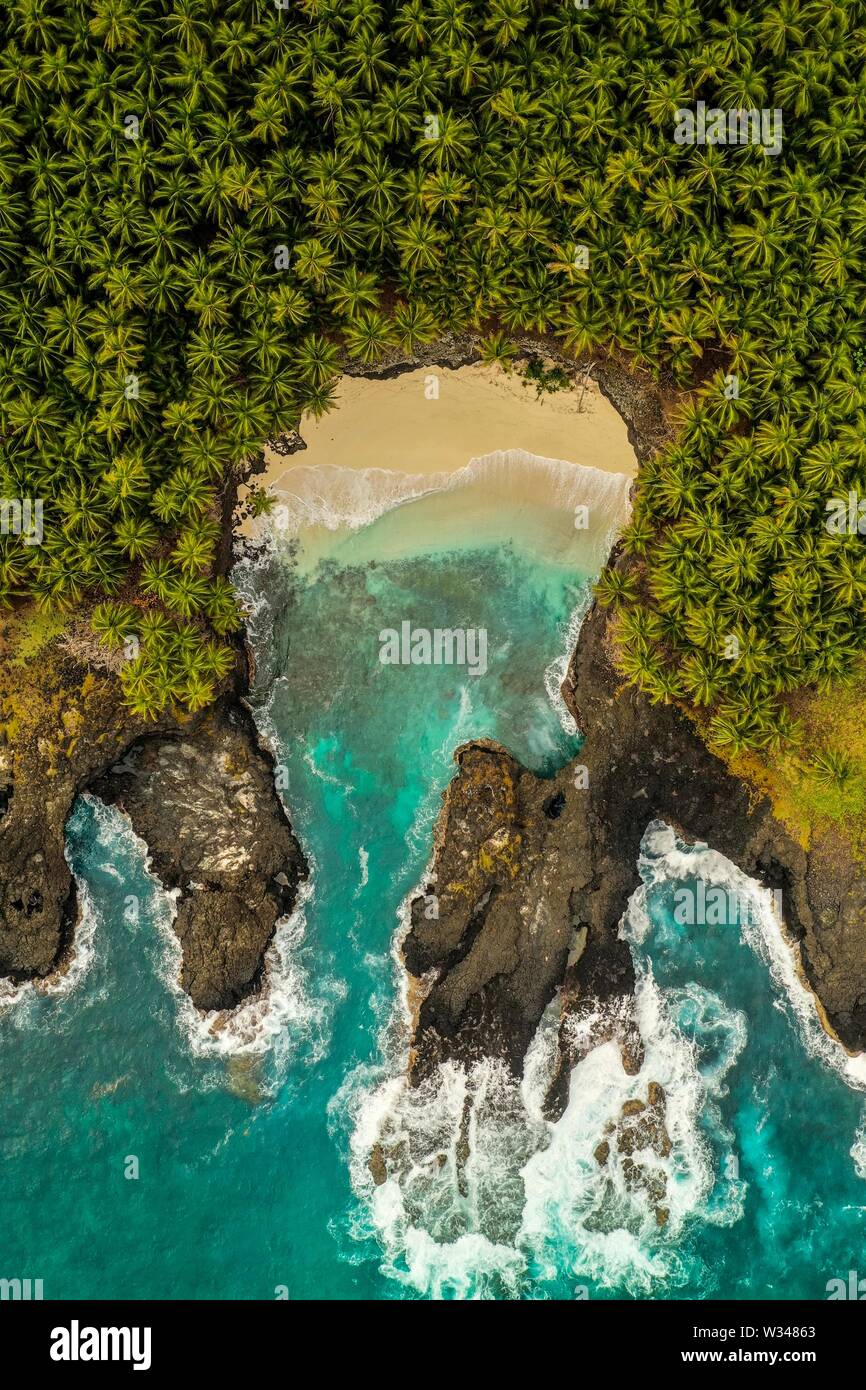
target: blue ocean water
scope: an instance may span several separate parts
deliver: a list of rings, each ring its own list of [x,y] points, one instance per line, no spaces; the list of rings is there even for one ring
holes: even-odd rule
[[[0,1275],[43,1279],[46,1298],[296,1298],[553,1297],[825,1297],[827,1281],[865,1265],[866,1137],[864,1094],[816,1023],[769,921],[746,927],[677,927],[673,912],[674,890],[695,876],[727,882],[732,870],[709,851],[681,847],[662,826],[648,832],[642,866],[644,885],[625,922],[639,971],[639,1017],[648,1056],[639,1078],[626,1077],[613,1044],[597,1048],[574,1070],[569,1108],[555,1127],[540,1115],[539,1099],[554,1029],[543,1024],[521,1087],[487,1064],[468,1077],[449,1069],[420,1097],[403,1086],[402,980],[393,952],[400,905],[417,882],[430,855],[431,830],[458,743],[471,736],[496,737],[539,774],[550,774],[580,746],[550,699],[572,616],[586,598],[588,577],[562,556],[532,553],[507,535],[450,553],[432,541],[395,560],[357,563],[351,542],[310,574],[297,572],[287,551],[266,556],[245,571],[259,662],[258,717],[285,773],[284,795],[313,870],[308,897],[273,948],[270,996],[221,1029],[197,1017],[177,988],[170,901],[146,870],[145,851],[119,815],[84,797],[68,826],[68,854],[88,905],[76,964],[58,990],[0,999]],[[659,1230],[645,1201],[602,1174],[592,1154],[608,1121],[652,1079],[665,1086],[672,1151],[666,1166],[671,1220]],[[455,667],[389,667],[378,662],[380,631],[406,620],[425,626],[486,628],[489,670],[477,678]],[[375,1186],[367,1160],[382,1139],[406,1152],[405,1177]],[[471,1115],[469,1159],[458,1174],[457,1137],[467,1105]]]

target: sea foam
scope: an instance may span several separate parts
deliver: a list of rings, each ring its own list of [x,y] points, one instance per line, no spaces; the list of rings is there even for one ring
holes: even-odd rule
[[[312,999],[302,959],[306,926],[305,906],[312,892],[312,882],[301,883],[293,913],[279,920],[264,959],[263,980],[259,991],[232,1010],[203,1012],[197,1009],[180,984],[182,951],[173,926],[180,891],[167,891],[152,870],[148,847],[135,831],[126,813],[88,796],[96,818],[100,838],[113,845],[116,857],[137,860],[150,882],[151,893],[142,913],[154,926],[162,949],[155,956],[155,967],[162,983],[175,999],[177,1022],[193,1053],[202,1057],[271,1055],[276,1064],[284,1062],[303,1040],[315,1061],[325,1046],[325,1024],[330,1007],[327,999]],[[94,922],[97,917],[89,890],[83,886]],[[92,939],[87,959],[87,965],[92,957]]]
[[[822,1027],[814,994],[805,984],[800,970],[797,944],[788,936],[776,910],[773,894],[744,873],[722,854],[704,845],[691,845],[679,839],[674,830],[663,822],[653,822],[648,828],[643,841],[640,868],[646,884],[695,878],[733,891],[737,901],[749,902],[751,910],[743,915],[739,928],[745,940],[766,966],[780,996],[787,1004],[803,1045],[809,1053],[840,1074],[849,1085],[857,1089],[866,1089],[866,1054],[851,1055]],[[648,917],[633,939],[639,941],[649,928]]]
[[[264,516],[262,529],[294,538],[306,527],[317,525],[332,530],[364,528],[392,509],[435,493],[458,491],[479,484],[493,496],[519,496],[529,483],[548,506],[573,514],[579,505],[620,520],[627,514],[631,478],[627,475],[534,454],[520,449],[498,451],[472,458],[462,467],[451,472],[413,474],[375,467],[354,469],[330,465],[298,465],[287,471],[280,489],[274,489],[275,511]],[[608,533],[605,529],[600,538],[602,544]]]
[[[850,1057],[822,1028],[813,997],[799,976],[794,952],[774,911],[773,896],[713,849],[683,843],[668,826],[656,821],[647,829],[639,863],[644,883],[631,899],[621,930],[632,947],[636,972],[635,1013],[646,1054],[637,1077],[625,1074],[618,1047],[611,1041],[594,1046],[571,1071],[566,1109],[557,1122],[546,1120],[542,1103],[557,1059],[559,1017],[556,999],[548,1009],[526,1056],[522,1081],[515,1080],[501,1062],[489,1059],[467,1068],[448,1062],[414,1090],[407,1082],[411,998],[405,983],[399,994],[399,1019],[383,1037],[383,1065],[352,1077],[341,1098],[352,1118],[350,1174],[366,1218],[358,1227],[380,1241],[384,1272],[420,1294],[436,1297],[512,1297],[553,1280],[561,1297],[564,1270],[577,1291],[585,1282],[595,1290],[647,1297],[687,1284],[711,1294],[716,1274],[701,1263],[684,1238],[694,1223],[728,1227],[742,1218],[748,1185],[726,1166],[736,1140],[721,1117],[728,1077],[748,1043],[748,1018],[696,979],[676,988],[658,986],[652,964],[655,929],[648,910],[649,892],[657,884],[697,878],[732,889],[754,906],[741,928],[744,940],[766,967],[773,987],[806,1049],[856,1089],[864,1088],[864,1057]],[[660,1162],[666,1179],[667,1223],[659,1230],[651,1200],[627,1181],[615,1154],[602,1166],[594,1152],[627,1101],[645,1098],[651,1080],[663,1086],[671,1153]],[[863,1124],[850,1149],[858,1176],[866,1173]],[[401,909],[401,925],[394,939],[396,963],[412,894]]]
[[[746,1040],[745,1019],[696,985],[693,1005],[726,1034],[713,1068],[702,1072],[695,1047],[677,1028],[666,993],[657,987],[650,966],[639,971],[635,1013],[646,1051],[640,1074],[629,1077],[614,1043],[598,1044],[572,1071],[566,1112],[556,1123],[545,1119],[544,1100],[558,1057],[559,1004],[552,1000],[528,1051],[521,1080],[496,1059],[486,1059],[468,1068],[448,1062],[415,1089],[406,1080],[414,1000],[400,954],[412,893],[401,906],[393,950],[398,989],[397,1007],[382,1035],[382,1066],[361,1068],[348,1079],[333,1103],[334,1112],[349,1116],[350,1175],[363,1212],[356,1234],[379,1239],[385,1273],[420,1294],[435,1297],[515,1297],[529,1286],[559,1278],[569,1270],[574,1292],[584,1280],[638,1297],[685,1278],[676,1244],[689,1220],[733,1223],[742,1211],[743,1187],[735,1181],[718,1190],[717,1176],[729,1137],[717,1116],[711,1146],[706,1118]],[[652,1161],[663,1168],[667,1183],[668,1225],[660,1231],[652,1201],[629,1181],[616,1156],[603,1168],[594,1152],[628,1100],[645,1099],[651,1080],[664,1086],[671,1155]]]
[[[59,969],[44,978],[31,980],[17,984],[0,976],[0,1011],[23,1006],[42,997],[60,999],[75,991],[91,970],[94,961],[96,936],[101,924],[99,914],[91,891],[85,880],[75,876],[78,910],[71,945]]]

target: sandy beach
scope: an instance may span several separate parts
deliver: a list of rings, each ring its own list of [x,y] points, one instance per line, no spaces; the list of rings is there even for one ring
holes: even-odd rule
[[[409,475],[449,474],[465,467],[471,459],[500,451],[518,451],[633,477],[637,463],[623,421],[592,380],[576,389],[537,397],[533,383],[525,383],[516,370],[508,373],[497,367],[474,364],[456,369],[424,368],[386,379],[343,377],[337,389],[337,407],[319,420],[306,416],[300,427],[306,448],[284,458],[266,449],[267,470],[255,483],[272,494],[276,502],[306,490],[315,469],[380,470]],[[242,534],[257,534],[257,522],[248,520],[242,527]]]

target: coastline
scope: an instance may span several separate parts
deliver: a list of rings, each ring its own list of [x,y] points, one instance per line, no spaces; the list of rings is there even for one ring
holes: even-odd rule
[[[606,358],[592,366],[596,383],[591,389],[592,408],[583,415],[574,434],[593,438],[593,425],[606,415],[614,415],[619,427],[620,458],[625,458],[628,444],[640,461],[654,452],[665,437],[666,427],[663,394],[646,376],[632,372],[616,359]],[[91,737],[79,741],[72,760],[73,786],[62,777],[64,806],[70,806],[75,793],[92,787],[133,743],[148,743],[154,738],[177,737],[185,725],[169,719],[147,727],[120,708],[116,699],[105,701],[106,683],[113,689],[116,683],[112,678],[102,677],[100,700],[87,700],[88,718],[81,722],[91,730]],[[345,386],[361,404],[370,399],[374,390],[388,390],[403,383],[405,389],[415,381],[432,373],[449,381],[453,379],[480,381],[490,369],[475,370],[478,356],[477,342],[469,336],[442,340],[407,358],[394,353],[394,359],[377,368],[361,370],[356,364],[346,364]],[[6,970],[19,983],[28,978],[52,976],[74,950],[76,908],[74,884],[64,863],[52,872],[52,892],[45,894],[47,917],[42,929],[47,940],[39,960],[28,961],[29,968]],[[826,1031],[850,1051],[857,1051],[857,1028],[834,1028],[831,1019],[840,1012],[832,1006],[836,1000],[822,1000],[821,982],[814,965],[821,957],[816,936],[817,918],[829,895],[829,888],[823,889],[816,883],[809,886],[820,904],[818,913],[798,912],[793,937],[800,947],[799,953],[803,971],[815,995]],[[237,706],[243,711],[242,722],[248,722],[249,736],[258,756],[270,762],[272,758],[249,717],[248,699],[254,660],[246,631],[242,630],[236,639],[240,659],[233,677],[226,681],[223,698],[228,707]],[[563,429],[563,419],[569,419],[569,392],[536,402],[532,386],[523,387],[518,380],[508,378],[510,394],[521,393],[515,400],[534,410],[547,428]],[[235,506],[235,493],[245,490],[233,480],[225,488],[223,514],[226,531],[223,554],[226,571],[231,569],[230,547],[233,542],[236,555],[244,550],[244,505]],[[263,458],[258,467],[252,462],[249,476],[261,475],[262,464],[289,474],[293,467],[308,466],[314,453],[302,443],[297,452],[286,457]],[[577,709],[573,676],[579,652],[574,649],[568,662],[571,678],[566,678],[565,703],[577,723],[589,712]],[[566,361],[576,374],[586,367],[569,359],[557,358],[556,352],[543,343],[526,340],[523,345],[525,351],[543,355],[550,360]],[[62,822],[53,827],[51,860],[62,858]],[[81,656],[72,662],[66,681],[73,689],[82,680]],[[13,818],[6,817],[6,839],[25,808],[19,796],[13,802]],[[694,753],[693,740],[687,738],[681,775],[688,778],[688,758],[690,751],[697,767],[704,761]],[[426,457],[432,462],[429,439],[422,438],[415,441],[416,459]],[[391,434],[387,412],[369,425],[374,432]],[[333,421],[317,422],[320,429],[315,437],[325,447],[327,443],[327,431],[334,428]],[[354,470],[348,467],[349,458],[340,466],[346,471],[363,472],[367,465],[356,449]],[[456,472],[466,465],[466,458],[452,455],[450,460]],[[727,783],[730,775],[712,760],[723,784]],[[598,469],[605,459],[599,453],[588,465]],[[49,801],[56,806],[56,793],[60,789],[55,781]],[[35,922],[29,921],[26,935],[31,941]],[[533,448],[546,448],[544,442],[532,437]],[[794,876],[802,881],[803,866],[798,865]],[[634,477],[635,467],[632,457],[629,474]],[[448,400],[442,419],[447,423]],[[38,790],[34,789],[34,803],[39,800]],[[418,473],[423,471],[414,461],[412,465]],[[46,654],[54,648],[49,641]],[[761,877],[776,877],[772,872]],[[237,524],[231,529],[232,516]],[[576,450],[568,445],[573,457]],[[436,405],[442,407],[442,396]],[[39,838],[45,842],[44,832]]]
[[[309,485],[310,470],[324,468],[357,471],[373,469],[427,478],[433,487],[477,457],[514,450],[634,478],[638,468],[624,421],[593,379],[578,378],[570,389],[537,396],[533,386],[518,373],[473,362],[458,367],[421,365],[392,376],[342,376],[337,391],[337,408],[319,419],[305,417],[300,426],[301,447],[286,456],[271,443],[263,450],[263,469],[255,484],[278,500]],[[258,533],[255,519],[244,516],[239,532],[247,537]]]

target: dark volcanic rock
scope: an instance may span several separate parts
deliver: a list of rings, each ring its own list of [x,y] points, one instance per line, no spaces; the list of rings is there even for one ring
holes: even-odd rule
[[[768,887],[781,890],[786,927],[800,945],[803,968],[837,1034],[853,1050],[866,1046],[866,878],[837,843],[822,842],[805,851],[774,816],[768,799],[758,798],[709,751],[690,722],[673,706],[651,705],[642,695],[621,685],[606,650],[606,613],[595,606],[584,623],[563,692],[586,738],[576,762],[549,781],[536,778],[495,744],[468,744],[457,750],[458,776],[446,791],[436,836],[435,880],[412,905],[412,924],[403,946],[408,971],[425,977],[412,1051],[412,1078],[419,1082],[443,1059],[471,1062],[481,1055],[501,1056],[517,1072],[547,1003],[560,991],[563,1022],[560,1032],[561,1068],[548,1101],[553,1114],[563,1107],[569,1070],[589,1045],[609,1036],[620,1041],[625,1068],[636,1071],[642,1057],[630,1003],[634,981],[630,952],[616,932],[629,898],[640,882],[637,863],[641,840],[650,821],[662,819],[688,839],[705,841]]]
[[[664,1163],[672,1151],[672,1143],[666,1127],[666,1098],[664,1090],[658,1082],[650,1082],[647,1091],[647,1102],[636,1098],[624,1103],[617,1120],[608,1122],[604,1131],[605,1137],[593,1153],[599,1167],[610,1170],[617,1163],[627,1190],[644,1193],[652,1203],[657,1227],[667,1225],[670,1209],[664,1204],[668,1194],[667,1174]]]
[[[153,868],[167,888],[181,890],[174,926],[183,950],[181,984],[201,1010],[231,1008],[256,989],[261,977],[262,961],[278,918],[292,909],[299,881],[306,876],[306,865],[275,790],[272,765],[257,746],[251,718],[242,707],[222,699],[190,730],[163,739],[151,738],[132,747],[122,762],[92,786],[96,795],[122,808],[149,849]]]
[[[705,841],[768,887],[781,890],[786,930],[797,943],[804,975],[815,992],[826,1024],[851,1051],[866,1048],[866,875],[839,837],[819,839],[806,852],[774,816],[770,802],[738,779],[709,751],[691,722],[673,706],[655,706],[619,681],[606,648],[606,614],[596,606],[584,622],[562,693],[586,739],[576,762],[551,780],[538,779],[496,745],[475,742],[455,751],[459,774],[447,790],[436,834],[435,879],[413,904],[404,950],[409,973],[421,977],[410,1067],[416,1084],[448,1058],[468,1063],[483,1055],[502,1057],[518,1073],[542,1014],[558,991],[561,1003],[560,1068],[547,1102],[552,1114],[564,1105],[570,1067],[589,1046],[610,1036],[619,1042],[626,1071],[639,1071],[643,1052],[633,1015],[634,973],[629,949],[616,933],[629,898],[640,882],[636,859],[648,823],[663,819],[686,838]],[[592,374],[624,420],[640,463],[670,439],[660,390],[625,364],[605,357],[592,364]],[[460,337],[429,350],[456,367],[478,349],[474,340]],[[567,366],[553,343],[522,337],[521,351],[538,349]],[[406,369],[396,361],[384,373]]]
[[[613,910],[624,885],[629,891],[639,883],[634,864],[640,841],[649,819],[661,818],[689,839],[705,841],[766,886],[780,891],[786,931],[797,944],[805,978],[815,992],[830,1028],[851,1051],[866,1048],[866,875],[839,836],[816,838],[806,851],[774,815],[770,801],[736,777],[706,747],[693,725],[674,706],[652,706],[638,692],[620,687],[605,647],[605,614],[594,607],[585,624],[562,692],[580,726],[590,731],[579,758],[591,768],[588,813],[612,848],[618,892],[611,901]]]
[[[183,983],[199,1008],[230,1007],[256,987],[276,919],[294,905],[297,882],[307,869],[274,788],[270,758],[259,749],[255,728],[233,685],[217,706],[195,717],[166,715],[155,723],[134,717],[123,704],[116,674],[91,664],[85,640],[78,651],[57,638],[42,650],[37,670],[7,660],[0,665],[0,975],[19,983],[61,971],[71,957],[78,909],[75,884],[64,855],[65,825],[77,794],[90,789],[126,807],[139,834],[148,842],[155,869],[167,886],[182,888],[176,927],[183,949]],[[116,780],[106,770],[120,764]]]
[[[76,795],[148,729],[166,730],[176,726],[171,716],[154,725],[133,717],[121,702],[119,683],[111,673],[95,672],[56,642],[33,671],[4,661],[0,666],[0,779],[6,785],[5,810],[0,817],[0,973],[18,982],[48,975],[62,965],[69,952],[77,915],[76,888],[64,855],[65,825]]]
[[[564,973],[574,929],[573,876],[564,863],[559,820],[549,820],[542,808],[550,787],[520,767],[501,747],[489,741],[477,741],[457,749],[458,776],[449,787],[437,830],[436,879],[427,885],[427,894],[411,904],[412,926],[403,946],[408,970],[419,977],[436,967],[439,978],[421,1004],[414,1065],[416,1080],[456,1052],[462,1059],[501,1055],[518,1071],[539,1019]]]
[[[403,946],[408,972],[429,978],[419,1010],[412,1057],[412,1079],[419,1082],[444,1060],[474,1061],[483,1056],[500,1056],[518,1073],[542,1014],[562,983],[604,1008],[604,1035],[618,1038],[630,1059],[641,1054],[632,1014],[634,975],[629,947],[615,936],[634,873],[635,851],[628,880],[618,872],[610,839],[599,836],[594,817],[587,815],[588,790],[577,790],[573,770],[565,769],[552,784],[521,768],[505,750],[486,740],[461,746],[455,755],[460,773],[446,791],[436,836],[435,877],[411,906],[411,927]],[[546,812],[553,796],[561,808],[554,818]]]

